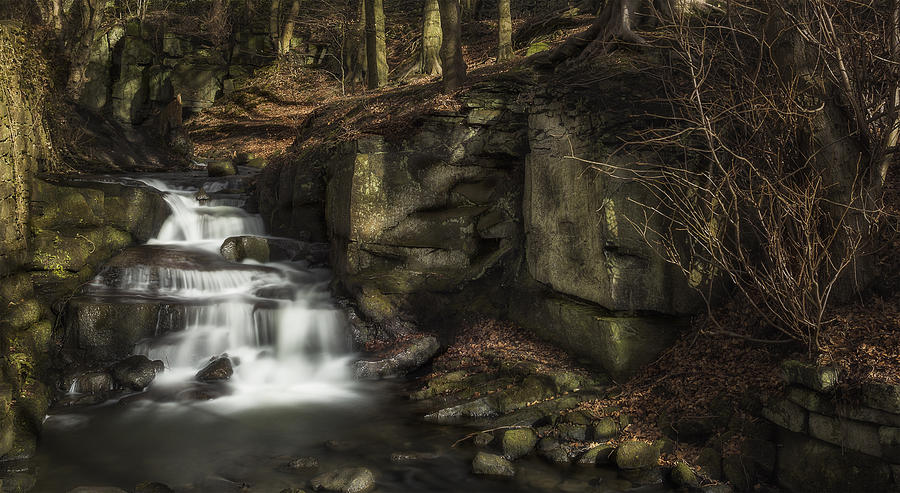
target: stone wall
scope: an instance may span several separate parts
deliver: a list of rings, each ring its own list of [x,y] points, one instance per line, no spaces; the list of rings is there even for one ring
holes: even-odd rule
[[[783,366],[785,379],[789,385],[782,397],[774,399],[762,410],[763,416],[780,428],[777,439],[778,449],[775,473],[779,483],[796,493],[816,493],[824,491],[900,491],[900,385],[871,383],[860,387],[858,395],[842,397],[838,392],[838,372],[831,368],[808,365],[795,361],[787,361]]]

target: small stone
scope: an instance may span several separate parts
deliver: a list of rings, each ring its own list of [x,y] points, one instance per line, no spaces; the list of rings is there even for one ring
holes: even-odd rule
[[[508,459],[513,460],[526,455],[532,451],[537,443],[538,439],[537,435],[533,429],[529,428],[507,430],[503,433],[502,446],[504,456]]]
[[[308,456],[292,459],[288,464],[288,468],[296,470],[304,470],[315,469],[319,467],[319,462],[316,457]]]
[[[135,488],[135,493],[174,493],[174,490],[167,485],[162,483],[156,482],[145,482],[138,484]]]
[[[619,468],[624,470],[633,469],[647,469],[658,466],[659,452],[652,444],[642,441],[632,440],[621,443],[616,452],[616,464]]]
[[[676,464],[672,469],[670,473],[670,480],[677,486],[687,488],[697,488],[699,485],[699,480],[694,472],[686,463],[682,461]]]
[[[202,382],[210,382],[229,380],[233,374],[233,367],[230,358],[226,355],[211,358],[208,364],[196,374],[196,379]]]
[[[478,452],[473,461],[472,466],[475,474],[509,477],[514,476],[515,470],[511,462],[501,456],[484,452]]]
[[[494,439],[494,435],[490,433],[483,432],[476,435],[473,440],[475,446],[479,448],[484,448],[488,446]]]
[[[375,476],[373,472],[367,468],[363,467],[358,467],[354,468],[346,468],[328,472],[317,476],[310,480],[310,485],[314,491],[337,491],[343,493],[364,493],[372,490],[375,486]]]

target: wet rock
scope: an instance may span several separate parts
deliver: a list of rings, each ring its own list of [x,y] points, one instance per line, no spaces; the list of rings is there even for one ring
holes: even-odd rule
[[[363,467],[357,467],[355,468],[346,468],[328,472],[314,477],[310,482],[311,488],[315,491],[338,491],[344,493],[364,493],[372,490],[375,486],[375,475],[370,469]]]
[[[396,463],[398,464],[433,460],[438,458],[441,456],[437,453],[425,452],[396,452],[391,454],[390,459],[392,463]]]
[[[115,385],[112,375],[109,372],[97,370],[74,373],[63,378],[62,390],[67,391],[72,391],[79,394],[105,394],[112,391]]]
[[[306,470],[317,469],[319,466],[319,460],[315,457],[309,456],[292,459],[287,465],[287,468],[295,470]]]
[[[345,452],[350,451],[355,449],[359,446],[356,442],[347,440],[327,440],[324,444],[327,449],[334,451],[341,452]]]
[[[226,355],[211,358],[209,363],[196,374],[196,379],[202,382],[211,382],[222,381],[230,379],[233,374],[233,367],[231,359]]]
[[[356,362],[355,376],[360,379],[378,379],[394,377],[403,375],[424,365],[438,352],[440,345],[436,338],[432,336],[427,336],[414,341],[392,357],[377,361],[360,361]]]
[[[217,161],[210,161],[207,165],[208,176],[213,177],[218,177],[234,175],[237,173],[236,167],[234,165],[231,161],[223,160]]]
[[[472,464],[473,472],[476,474],[497,476],[510,477],[515,476],[515,469],[511,462],[501,456],[484,452],[478,452],[475,457]]]
[[[699,480],[693,470],[683,461],[676,464],[672,469],[670,473],[670,479],[675,486],[686,488],[695,488],[699,487]]]
[[[492,443],[494,439],[494,434],[483,432],[478,434],[473,438],[473,442],[475,446],[479,448],[483,448],[487,447]]]
[[[659,451],[649,443],[641,441],[632,440],[621,443],[617,449],[615,462],[618,468],[625,470],[647,469],[657,466],[659,457]]]
[[[526,455],[532,451],[537,443],[538,439],[537,435],[533,429],[529,428],[516,429],[506,430],[503,435],[502,444],[503,455],[508,459],[513,460]]]
[[[164,370],[164,364],[161,360],[152,361],[144,355],[135,355],[113,365],[110,370],[115,381],[120,387],[130,389],[136,391],[140,391],[147,387],[154,379],[156,375]]]
[[[565,444],[561,444],[557,439],[546,437],[539,441],[537,449],[538,449],[538,454],[552,464],[563,465],[568,465],[571,461],[571,448]]]
[[[174,490],[167,485],[162,483],[156,482],[144,482],[136,485],[134,493],[174,493]]]
[[[304,260],[313,265],[323,265],[327,263],[330,245],[323,243],[311,243],[285,238],[266,237],[250,235],[228,237],[220,247],[220,253],[225,259],[236,262],[251,259],[261,263],[277,261],[297,261]]]
[[[209,194],[206,192],[204,188],[200,188],[194,195],[194,197],[198,202],[203,203],[207,202],[211,199],[210,198]]]

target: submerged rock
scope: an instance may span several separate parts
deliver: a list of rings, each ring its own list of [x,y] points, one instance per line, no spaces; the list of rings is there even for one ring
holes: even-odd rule
[[[226,355],[223,355],[211,358],[209,363],[196,374],[196,379],[202,382],[210,382],[229,380],[233,374],[233,367],[231,359]]]
[[[306,470],[317,469],[319,466],[319,460],[315,457],[309,456],[304,457],[299,457],[291,460],[287,465],[288,468],[294,470]]]
[[[144,355],[134,355],[110,367],[112,375],[118,385],[123,388],[140,391],[147,387],[154,379],[158,373],[164,371],[164,364],[161,360],[152,361]]]
[[[162,483],[156,482],[144,482],[136,485],[134,493],[174,493],[174,490],[167,485]]]
[[[490,475],[495,476],[511,477],[515,475],[515,470],[513,464],[508,460],[498,455],[483,452],[479,452],[475,457],[472,464],[474,474]]]
[[[357,361],[355,374],[358,379],[377,379],[394,377],[403,375],[424,365],[438,352],[440,345],[436,338],[432,336],[427,336],[415,341],[395,355],[389,358],[377,361]]]
[[[342,493],[364,493],[372,490],[375,486],[375,475],[369,468],[362,467],[340,469],[321,474],[310,480],[310,485],[314,491],[338,491]]]

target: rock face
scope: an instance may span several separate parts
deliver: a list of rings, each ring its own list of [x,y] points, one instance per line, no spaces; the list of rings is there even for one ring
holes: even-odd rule
[[[329,238],[338,285],[355,298],[359,315],[375,326],[374,333],[402,336],[416,326],[440,326],[451,313],[470,312],[511,319],[563,347],[600,364],[617,379],[625,379],[671,344],[700,301],[680,272],[667,265],[631,224],[643,219],[643,210],[630,200],[649,199],[649,194],[630,181],[603,176],[568,156],[574,151],[581,158],[603,161],[611,159],[624,168],[634,164],[611,156],[620,143],[621,129],[665,124],[636,114],[661,113],[648,102],[639,108],[618,104],[619,98],[645,102],[657,87],[638,72],[624,72],[604,82],[604,90],[557,94],[551,88],[536,90],[520,80],[500,80],[476,86],[466,94],[461,112],[429,115],[416,122],[413,131],[394,136],[366,136],[349,143],[310,149],[295,163],[264,170],[260,182],[260,209],[270,231],[293,238],[303,229],[311,229],[314,239]],[[616,105],[604,99],[616,93]],[[518,103],[527,94],[529,106]]]
[[[355,374],[358,379],[377,379],[401,376],[424,365],[438,352],[440,345],[436,338],[428,336],[419,339],[410,344],[399,352],[389,358],[377,361],[358,361],[356,365]]]

